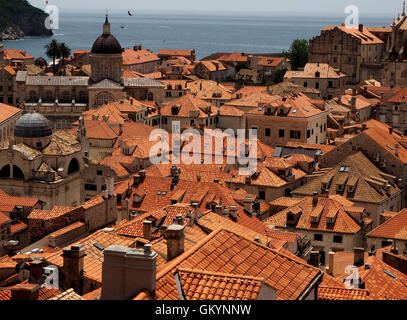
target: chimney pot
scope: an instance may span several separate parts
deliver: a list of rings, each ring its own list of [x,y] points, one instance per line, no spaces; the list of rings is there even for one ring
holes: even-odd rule
[[[360,266],[364,264],[364,256],[365,252],[364,248],[354,248],[354,265],[356,266]]]
[[[152,221],[146,220],[144,220],[143,223],[143,236],[146,240],[150,241],[152,238]]]
[[[167,241],[167,261],[170,261],[177,257],[183,253],[184,253],[184,226],[182,226],[177,224],[173,224],[168,226],[165,232],[165,237]]]

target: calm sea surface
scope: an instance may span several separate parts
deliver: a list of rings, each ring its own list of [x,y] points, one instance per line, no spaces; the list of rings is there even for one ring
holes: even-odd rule
[[[296,15],[287,16],[243,15],[200,14],[136,13],[132,18],[126,13],[114,13],[109,15],[113,33],[124,47],[129,48],[136,44],[142,44],[146,48],[156,52],[161,48],[196,49],[198,59],[216,52],[230,52],[234,51],[256,53],[280,52],[287,49],[293,40],[299,38],[308,39],[319,34],[322,27],[329,25],[339,25],[344,21],[344,17],[324,16],[315,17]],[[59,29],[54,31],[54,37],[60,42],[66,42],[72,50],[79,49],[85,50],[90,49],[95,39],[101,34],[104,17],[103,13],[61,13]],[[4,41],[5,47],[26,50],[35,57],[44,56],[44,45],[52,39],[52,37],[26,38],[15,41]],[[384,17],[362,17],[360,23],[374,27],[388,26],[392,21],[392,16]]]

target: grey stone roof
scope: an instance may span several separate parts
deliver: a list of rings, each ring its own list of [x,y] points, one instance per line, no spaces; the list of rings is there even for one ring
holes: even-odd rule
[[[166,86],[162,83],[153,79],[147,78],[125,78],[124,81],[124,86],[127,87],[157,87],[159,88],[164,87]]]
[[[35,86],[88,86],[89,82],[89,77],[85,77],[75,76],[71,77],[67,76],[28,76],[26,81],[26,85]]]
[[[89,89],[111,89],[122,90],[123,88],[124,87],[114,81],[107,79],[105,79],[90,86],[89,85]]]
[[[27,78],[28,74],[28,72],[26,71],[18,71],[16,77],[16,81],[19,82],[25,82]]]

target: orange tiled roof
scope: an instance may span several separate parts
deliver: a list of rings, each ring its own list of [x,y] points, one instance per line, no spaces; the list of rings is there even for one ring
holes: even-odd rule
[[[248,56],[241,54],[243,53],[237,52],[232,52],[234,53],[226,54],[225,54],[216,59],[216,60],[228,62],[247,62],[248,60]]]
[[[407,209],[402,209],[399,213],[383,223],[367,234],[368,237],[374,237],[390,239],[407,240]]]
[[[250,115],[254,114],[259,115],[269,114],[272,115],[278,115],[286,117],[301,118],[307,118],[326,112],[326,110],[322,110],[316,106],[314,102],[309,97],[302,93],[295,95],[290,95],[283,97],[268,95],[270,94],[253,95],[246,98],[250,102],[245,106],[254,107],[246,113]],[[244,106],[244,102],[241,101],[237,104]],[[232,106],[238,103],[237,102],[231,102]],[[282,114],[279,112],[283,110]]]
[[[363,27],[362,31],[359,31],[359,28],[355,28],[343,26],[329,26],[322,29],[322,33],[324,31],[328,31],[336,29],[338,29],[346,33],[359,40],[360,40],[361,44],[383,44],[383,41],[368,30],[370,29],[363,26]]]
[[[358,274],[365,283],[365,288],[369,293],[371,298],[375,300],[394,300],[396,299],[407,300],[407,276],[401,272],[388,265],[374,256],[370,256],[365,259],[365,265],[358,268]],[[346,276],[342,276],[337,279],[342,279]],[[366,265],[370,266],[367,269]]]
[[[48,300],[62,293],[62,291],[58,289],[54,288],[47,288],[43,285],[39,290],[38,300]],[[12,287],[8,288],[1,288],[0,291],[0,301],[11,300],[11,289]],[[16,288],[27,287],[28,283],[20,283],[14,286]],[[30,287],[33,285],[29,285]]]
[[[2,190],[0,190],[0,204],[3,205],[21,206],[26,207],[34,207],[40,200],[37,198],[27,198],[23,197],[11,196],[6,193]]]
[[[33,220],[48,220],[55,219],[62,216],[75,210],[75,208],[71,207],[55,206],[50,210],[42,210],[36,209],[32,211],[28,217],[28,219]]]
[[[335,69],[328,64],[324,63],[307,63],[305,66],[303,71],[287,71],[284,77],[289,79],[292,78],[316,78],[316,73],[319,72],[319,78],[338,79],[342,77],[346,77],[346,75],[342,73],[337,69]]]
[[[199,61],[198,64],[200,64],[210,72],[213,72],[227,70],[227,69],[220,61],[212,60],[202,60],[204,61]]]
[[[188,50],[184,50],[166,49],[162,49],[156,54],[159,56],[191,56],[193,52],[194,51]]]
[[[264,282],[264,278],[253,277],[219,273],[180,268],[176,272],[176,274],[180,280],[182,294],[185,300],[257,300],[258,297]]]
[[[263,234],[267,229],[265,225],[258,219],[246,213],[243,207],[238,201],[239,201],[230,189],[217,183],[208,183],[202,182],[198,184],[195,182],[180,180],[171,190],[172,178],[146,176],[138,186],[132,187],[132,194],[129,199],[131,205],[131,209],[140,212],[150,212],[158,210],[171,204],[171,199],[177,194],[182,191],[183,195],[180,199],[176,199],[179,203],[190,204],[193,202],[198,202],[200,210],[207,211],[206,207],[207,203],[214,202],[218,203],[222,202],[223,206],[228,207],[231,205],[238,205],[238,213],[237,222],[252,230]],[[133,184],[133,180],[129,180],[115,185],[115,192],[118,193],[117,187],[121,187],[123,192],[127,192],[128,183]],[[260,201],[261,207],[261,212],[265,212],[269,209],[268,205],[264,202]],[[135,194],[141,198],[141,202],[134,202]],[[244,191],[243,198],[248,194]]]
[[[5,49],[3,50],[4,54],[4,59],[7,60],[15,60],[13,59],[20,60],[24,60],[33,59],[34,57],[29,54],[25,51],[17,49]]]
[[[75,242],[74,244],[82,244],[87,255],[84,258],[84,268],[85,274],[84,276],[101,283],[102,279],[102,274],[103,252],[94,246],[96,242],[105,248],[112,245],[121,245],[129,247],[135,247],[135,240],[120,236],[110,231],[106,231],[102,229],[93,233],[86,237]],[[62,268],[63,264],[62,249],[60,249],[54,254],[46,258],[48,262]]]
[[[338,289],[337,287],[319,286],[318,291],[318,300],[371,300],[368,291],[364,289],[348,289],[340,287]]]
[[[204,118],[216,115],[215,108],[212,104],[197,97],[191,94],[187,94],[179,98],[170,102],[164,103],[161,109],[162,116],[185,117],[190,118],[190,111],[198,112],[200,118]],[[177,114],[173,114],[172,111],[173,106],[178,106],[178,110]],[[205,111],[208,110],[208,113]]]
[[[262,66],[271,67],[277,67],[284,62],[285,58],[283,57],[270,57],[260,56],[256,58],[260,58],[258,64],[258,65]]]
[[[160,60],[158,56],[155,54],[147,50],[142,49],[140,50],[127,49],[123,51],[123,65],[125,66],[139,64],[147,63],[151,62],[158,61]]]
[[[1,212],[0,213],[0,225],[6,224],[7,223],[11,223],[12,220],[5,214]]]
[[[313,205],[313,197],[306,197],[296,205],[283,210],[267,219],[263,222],[267,225],[275,226],[285,228],[287,223],[287,214],[293,210],[300,211],[300,216],[295,228],[301,230],[315,231],[319,230],[328,232],[345,233],[350,233],[350,234],[358,232],[361,228],[359,224],[346,212],[340,203],[332,199],[326,198],[318,198],[317,204]],[[320,216],[318,222],[312,222],[311,217],[316,209],[321,210],[318,212]],[[327,221],[329,216],[336,215],[336,219],[334,220],[334,224],[328,224]]]
[[[265,279],[265,284],[276,289],[278,300],[294,300],[300,298],[301,294],[311,285],[316,278],[323,275],[320,270],[307,264],[275,250],[267,247],[226,230],[219,229],[211,233],[211,234],[192,249],[173,260],[161,271],[157,274],[156,291],[156,299],[163,300],[176,300],[180,297],[178,297],[174,275],[175,271],[180,268],[186,268],[194,270],[204,270],[208,272],[220,272],[233,275],[257,277]]]

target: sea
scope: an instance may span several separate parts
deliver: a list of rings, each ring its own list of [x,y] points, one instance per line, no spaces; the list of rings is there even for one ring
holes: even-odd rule
[[[294,39],[309,39],[320,34],[321,28],[330,25],[339,25],[345,21],[345,15],[313,15],[297,13],[284,13],[280,14],[272,13],[241,13],[151,12],[136,12],[130,17],[126,11],[109,13],[109,20],[111,24],[111,31],[116,37],[124,48],[131,48],[137,44],[141,44],[144,49],[149,49],[156,53],[161,49],[195,49],[198,60],[217,52],[272,53],[280,53],[288,49]],[[49,60],[45,55],[44,46],[51,40],[55,38],[58,42],[64,42],[73,50],[89,50],[95,40],[102,32],[102,25],[105,19],[105,13],[101,11],[84,11],[62,11],[59,15],[59,27],[51,37],[28,37],[18,40],[1,42],[6,48],[26,50],[31,55]],[[373,27],[389,26],[395,16],[388,15],[382,16],[366,16],[360,17],[359,23]]]

